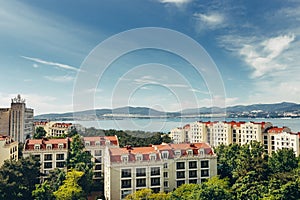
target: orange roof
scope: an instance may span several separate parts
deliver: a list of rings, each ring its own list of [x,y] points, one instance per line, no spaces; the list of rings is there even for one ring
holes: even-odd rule
[[[272,129],[271,127],[268,131],[268,133],[282,133],[284,130],[283,126],[282,128],[274,127]]]
[[[117,146],[119,145],[117,136],[93,136],[91,137],[83,137],[84,141],[90,141],[92,146],[96,144],[94,143],[98,141],[100,142],[100,145],[105,145],[105,141],[108,140],[109,140],[112,145],[116,145]]]

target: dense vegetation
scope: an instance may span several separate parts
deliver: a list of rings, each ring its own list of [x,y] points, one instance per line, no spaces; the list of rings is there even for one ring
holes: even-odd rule
[[[112,136],[116,135],[118,138],[120,147],[125,147],[123,146],[130,145],[136,147],[144,146],[148,146],[151,144],[160,144],[164,142],[166,143],[170,143],[171,142],[171,138],[166,134],[159,132],[153,132],[133,131],[126,131],[110,129],[111,130],[103,130],[92,128],[87,128],[84,133],[80,133],[81,135],[86,136]]]
[[[234,144],[227,146],[221,145],[214,150],[218,155],[218,172],[219,176],[211,178],[207,182],[200,184],[184,184],[172,192],[165,194],[166,193],[153,194],[151,190],[141,190],[131,195],[127,196],[127,200],[147,199],[151,200],[187,199],[204,200],[219,199],[256,200],[260,199],[265,200],[295,200],[300,198],[300,173],[299,158],[295,157],[292,149],[283,149],[273,153],[270,157],[266,154],[262,145],[256,141],[242,146]]]

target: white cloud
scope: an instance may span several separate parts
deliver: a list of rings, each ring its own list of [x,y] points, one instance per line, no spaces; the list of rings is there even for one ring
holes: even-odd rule
[[[291,43],[295,40],[295,35],[291,34],[292,35],[283,35],[276,37],[270,38],[265,40],[260,43],[246,44],[240,49],[239,54],[244,57],[246,63],[254,69],[253,78],[260,77],[272,71],[277,70],[282,70],[286,68],[285,64],[278,62],[276,62],[276,58],[282,54],[284,50],[288,49]]]
[[[74,77],[70,76],[66,76],[68,75],[64,76],[44,76],[44,78],[46,78],[48,80],[55,82],[63,83],[70,82],[74,80]]]
[[[226,26],[227,26],[225,18],[226,17],[222,14],[218,13],[209,13],[205,14],[201,13],[195,13],[194,16],[196,19],[196,29],[199,33],[200,32],[206,29],[212,29],[212,30],[225,27]]]
[[[39,58],[28,57],[26,56],[21,56],[22,58],[33,61],[38,63],[52,66],[60,68],[74,71],[78,72],[81,70],[79,69],[78,69],[75,67],[68,65],[55,62],[47,61],[43,60]]]

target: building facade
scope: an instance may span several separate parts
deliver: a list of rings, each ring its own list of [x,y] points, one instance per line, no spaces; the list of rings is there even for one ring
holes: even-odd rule
[[[45,138],[41,139],[29,139],[25,141],[23,152],[23,157],[27,157],[31,155],[35,156],[40,162],[41,164],[41,172],[45,175],[49,174],[50,171],[56,169],[54,168],[58,168],[62,169],[66,167],[65,166],[67,159],[70,144],[70,140],[69,138],[57,139],[50,139]]]
[[[14,160],[18,160],[18,142],[13,140],[12,138],[8,136],[0,135],[0,167],[2,166],[5,160],[10,160],[10,159]]]
[[[180,144],[171,144],[153,145],[149,147],[139,147],[133,148],[129,146],[124,148],[106,148],[106,155],[104,165],[104,177],[105,195],[108,200],[120,199],[124,199],[127,195],[144,188],[149,188],[156,192],[164,191],[169,192],[183,184],[188,183],[200,183],[213,176],[217,175],[217,157],[210,146],[206,143],[196,143],[192,144],[188,143],[184,143]]]
[[[1,108],[0,111],[0,133],[8,133],[11,138],[18,142],[23,142],[29,137],[33,134],[34,129],[33,128],[33,122],[34,110],[26,107],[25,100],[20,97],[22,96],[18,95],[17,97],[12,99],[11,102],[11,107],[9,108]]]
[[[35,129],[39,127],[43,127],[46,132],[46,137],[61,137],[66,135],[72,131],[75,127],[72,123],[54,122],[34,122],[34,125]]]
[[[119,144],[117,136],[98,136],[96,137],[83,137],[84,141],[85,149],[90,152],[90,153],[93,157],[94,166],[93,169],[93,179],[97,181],[97,180],[101,180],[103,178],[104,170],[104,157],[105,149],[106,147],[110,148],[114,148],[119,147]]]

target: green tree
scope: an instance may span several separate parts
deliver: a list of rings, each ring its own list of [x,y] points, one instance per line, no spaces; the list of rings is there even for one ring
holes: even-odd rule
[[[199,191],[201,188],[202,187],[198,184],[184,184],[177,188],[176,189],[176,190],[171,193],[171,199],[189,200],[194,198],[195,194],[195,192]]]
[[[43,127],[37,127],[34,134],[33,138],[36,139],[41,139],[46,136],[46,132],[47,133],[44,129]]]
[[[31,199],[32,195],[32,191],[35,189],[35,185],[39,183],[40,171],[40,163],[35,158],[30,156],[31,157],[22,158],[17,161],[13,160],[9,160],[5,161],[3,165],[0,169],[0,186],[1,184],[0,191],[1,189],[0,195],[0,199]]]
[[[293,151],[293,149],[288,149],[284,148],[284,149],[277,150],[277,151],[273,153],[271,157],[269,158],[269,162],[268,162],[271,173],[275,174],[276,173],[288,172],[298,167],[298,161]]]
[[[70,169],[76,169],[74,170],[85,172],[79,181],[79,183],[86,195],[89,194],[93,186],[92,175],[93,177],[93,170],[92,172],[93,165],[92,158],[91,154],[87,151],[85,151],[84,144],[82,139],[79,134],[78,134],[74,136],[73,135],[71,144],[67,163],[67,168]]]
[[[79,186],[78,182],[81,177],[83,176],[84,172],[73,170],[72,170],[68,172],[66,178],[63,182],[63,185],[60,186],[58,190],[53,193],[56,199],[59,200],[76,200],[85,199],[85,196],[81,186]]]
[[[39,184],[37,184],[35,190],[32,191],[32,197],[36,200],[55,200],[55,198],[53,194],[53,190],[52,190],[50,185],[49,182],[45,181],[43,183]]]
[[[143,189],[139,190],[132,194],[130,194],[124,199],[129,200],[170,200],[170,195],[162,192],[160,193],[152,193],[154,192],[150,189],[146,188],[147,189]]]

